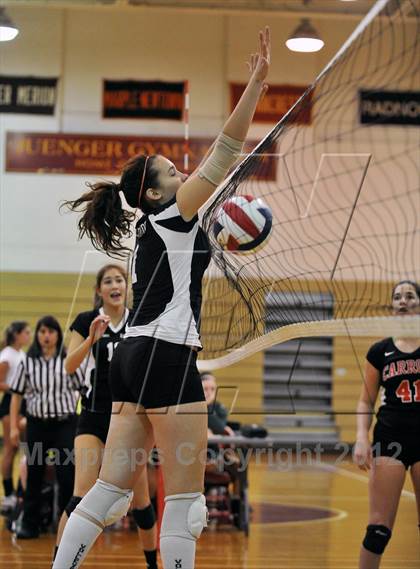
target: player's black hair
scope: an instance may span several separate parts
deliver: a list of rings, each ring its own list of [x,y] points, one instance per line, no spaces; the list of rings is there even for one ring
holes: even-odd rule
[[[57,342],[56,347],[56,356],[60,353],[62,357],[66,357],[66,350],[63,343],[63,335],[61,327],[55,316],[48,315],[39,319],[36,325],[33,341],[27,353],[28,356],[32,358],[40,358],[43,354],[41,346],[38,340],[38,333],[41,327],[45,326],[51,330],[55,330],[58,334]]]
[[[22,332],[25,328],[29,326],[28,322],[24,321],[12,321],[6,329],[4,333],[4,338],[1,344],[0,349],[6,346],[11,346],[15,342],[16,336]]]
[[[143,192],[140,200],[139,196],[141,188],[157,187],[158,172],[153,166],[156,156],[135,155],[124,165],[120,182],[101,181],[96,183],[86,183],[90,190],[75,200],[65,201],[62,206],[66,206],[73,211],[81,211],[82,215],[78,222],[79,238],[87,235],[96,249],[103,251],[112,257],[125,257],[131,250],[123,245],[121,242],[132,235],[131,224],[135,218],[135,213],[124,209],[120,194],[122,191],[129,206],[133,208],[139,208],[145,213],[149,213],[153,210],[153,206]]]
[[[395,284],[392,290],[391,299],[392,300],[394,296],[395,291],[397,287],[403,284],[407,284],[411,285],[414,289],[416,293],[418,298],[420,299],[420,284],[419,284],[414,281],[407,279],[403,280],[402,280]]]

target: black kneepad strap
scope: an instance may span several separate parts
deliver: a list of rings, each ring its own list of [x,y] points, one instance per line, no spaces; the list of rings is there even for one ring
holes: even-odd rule
[[[83,498],[79,496],[72,496],[67,505],[65,509],[65,512],[69,518],[71,514]]]
[[[133,509],[132,511],[133,517],[137,525],[141,529],[148,530],[152,528],[155,524],[156,520],[155,511],[151,503],[150,505],[143,509]]]
[[[390,529],[383,525],[372,525],[367,525],[367,529],[363,544],[364,548],[369,551],[376,554],[381,555],[384,551],[391,537],[392,533]]]

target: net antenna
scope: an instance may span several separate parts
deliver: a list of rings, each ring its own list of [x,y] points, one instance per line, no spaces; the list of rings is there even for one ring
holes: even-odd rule
[[[213,259],[206,276],[201,327],[204,348],[199,365],[200,369],[212,370],[229,365],[277,343],[308,336],[420,336],[419,316],[393,317],[390,308],[392,286],[401,280],[420,281],[419,198],[418,154],[419,131],[418,103],[420,55],[420,4],[418,0],[379,0],[297,102],[250,154],[246,156],[202,209],[202,224],[210,239]],[[271,236],[263,248],[252,254],[244,255],[224,251],[216,240],[214,229],[222,205],[232,197],[245,195],[261,198],[271,210],[273,217]],[[302,117],[309,114],[311,124],[303,124]]]

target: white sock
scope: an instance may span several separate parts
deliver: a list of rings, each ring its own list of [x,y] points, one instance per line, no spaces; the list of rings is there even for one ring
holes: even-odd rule
[[[98,537],[102,533],[102,529],[98,525],[75,513],[72,513],[65,527],[54,563],[52,569],[77,569],[81,564],[83,560]]]
[[[201,493],[185,493],[165,497],[165,507],[162,520],[160,539],[160,551],[164,569],[194,569],[195,565],[196,539],[200,536],[201,532],[206,525],[207,510],[204,497]]]
[[[194,569],[195,565],[196,540],[178,536],[160,537],[160,552],[164,569]]]

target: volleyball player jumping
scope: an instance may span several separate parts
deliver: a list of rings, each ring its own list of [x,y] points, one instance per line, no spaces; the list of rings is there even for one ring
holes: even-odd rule
[[[370,470],[369,491],[370,504],[369,511],[369,521],[360,554],[359,569],[378,569],[382,555],[390,539],[407,470],[410,469],[411,476],[416,497],[419,523],[420,525],[420,338],[387,338],[374,344],[367,353],[366,375],[357,409],[357,438],[354,455],[355,462],[364,470]],[[420,285],[410,281],[402,281],[394,287],[392,294],[392,308],[396,315],[420,314]],[[368,435],[372,420],[372,413],[380,387],[383,393],[382,399],[373,433],[373,448],[370,444]]]
[[[136,156],[124,166],[120,184],[102,182],[92,185],[91,190],[69,205],[74,210],[82,208],[84,212],[79,222],[80,235],[87,234],[95,246],[112,255],[123,252],[122,239],[129,234],[133,214],[123,209],[120,191],[131,207],[139,207],[145,215],[136,224],[137,236],[133,262],[133,307],[126,336],[116,349],[111,363],[110,382],[113,401],[113,412],[99,478],[72,513],[64,531],[53,568],[78,568],[101,531],[127,512],[136,478],[145,466],[133,464],[132,449],[150,450],[154,438],[161,455],[165,492],[165,506],[161,529],[160,550],[165,569],[194,569],[196,541],[206,524],[207,513],[203,491],[205,459],[207,444],[207,410],[200,377],[196,364],[197,350],[201,349],[198,327],[200,315],[202,277],[210,259],[208,239],[199,225],[197,212],[223,180],[241,152],[257,103],[266,88],[265,82],[270,62],[270,35],[268,27],[259,34],[259,52],[251,56],[249,64],[251,76],[243,94],[208,154],[199,167],[187,180],[164,155]]]

